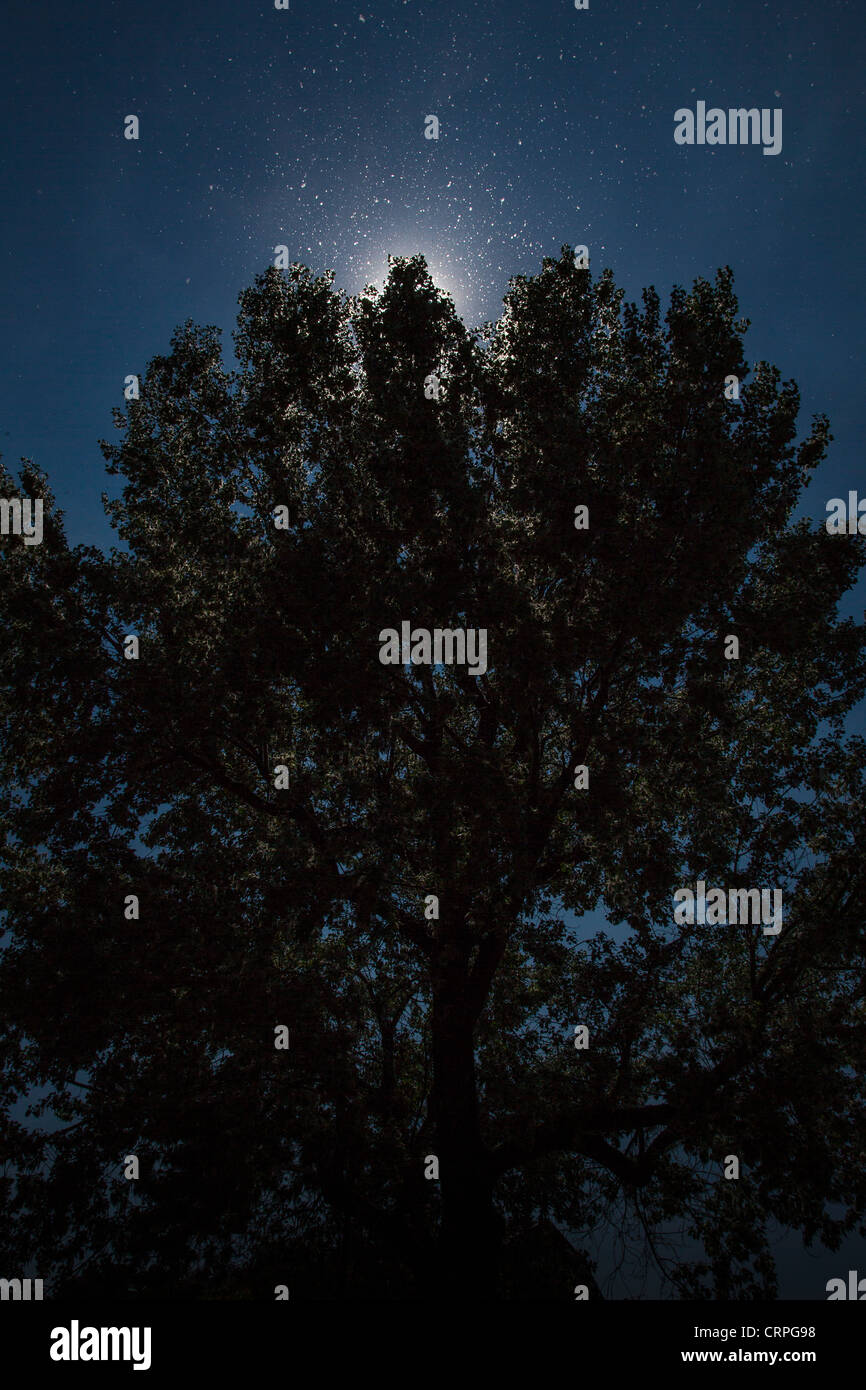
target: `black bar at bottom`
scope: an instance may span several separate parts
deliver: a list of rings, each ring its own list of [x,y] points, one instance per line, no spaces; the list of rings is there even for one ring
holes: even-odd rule
[[[340,1373],[352,1377],[393,1364],[403,1383],[426,1382],[440,1365],[447,1389],[457,1369],[467,1369],[467,1357],[479,1366],[526,1353],[534,1361],[536,1379],[549,1380],[564,1351],[575,1374],[667,1376],[672,1369],[799,1366],[826,1377],[847,1372],[857,1362],[866,1327],[866,1310],[844,1302],[709,1303],[701,1302],[576,1302],[573,1307],[539,1303],[495,1304],[480,1298],[475,1306],[438,1303],[210,1302],[7,1302],[0,1306],[0,1332],[6,1383],[40,1384],[21,1377],[46,1376],[58,1384],[71,1377],[133,1376],[133,1383],[168,1385],[188,1373],[198,1386],[256,1372],[255,1386],[270,1384],[275,1370],[283,1383],[304,1382]]]

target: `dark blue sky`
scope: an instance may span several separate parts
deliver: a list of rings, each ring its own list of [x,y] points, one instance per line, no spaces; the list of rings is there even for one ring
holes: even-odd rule
[[[48,469],[75,541],[111,542],[98,497],[106,482],[97,439],[112,436],[110,408],[121,401],[123,377],[167,349],[172,328],[187,318],[222,326],[229,349],[238,293],[270,260],[277,243],[318,271],[330,266],[348,291],[382,277],[386,254],[422,252],[469,322],[497,316],[510,274],[533,271],[564,242],[589,245],[594,272],[609,265],[630,298],[652,282],[666,299],[671,284],[732,264],[743,313],[751,318],[750,360],[766,357],[801,384],[804,424],[813,410],[827,410],[836,436],[832,456],[809,496],[808,510],[818,519],[829,496],[865,484],[859,424],[863,344],[863,10],[842,0],[802,3],[595,0],[582,12],[569,0],[439,5],[412,0],[291,0],[288,12],[265,0],[217,0],[195,5],[48,2],[16,9],[6,21],[0,70],[3,146],[0,446],[9,467],[28,454]],[[783,148],[774,158],[757,146],[687,147],[674,144],[674,111],[703,99],[710,105],[783,109]],[[123,139],[123,117],[140,117],[139,141]],[[423,138],[428,113],[441,120],[439,141]]]
[[[3,134],[0,317],[0,448],[8,468],[30,455],[48,471],[74,542],[112,543],[99,498],[109,486],[97,440],[112,437],[111,406],[121,404],[124,377],[167,349],[173,328],[187,318],[222,326],[229,351],[238,293],[271,261],[276,243],[317,271],[334,267],[337,285],[353,292],[384,275],[386,255],[422,253],[469,323],[497,316],[510,275],[536,271],[564,243],[589,245],[593,272],[609,265],[630,299],[653,283],[666,301],[671,285],[732,265],[742,312],[752,320],[746,357],[769,359],[802,388],[802,430],[815,410],[828,412],[836,441],[806,500],[806,512],[823,521],[827,498],[866,488],[862,446],[864,335],[864,10],[854,2],[590,0],[585,12],[568,0],[462,4],[412,0],[295,0],[282,12],[269,0],[211,0],[206,4],[49,1],[16,7],[5,19],[0,44],[0,124]],[[770,158],[758,146],[684,147],[674,143],[674,111],[703,99],[709,106],[783,109],[783,150]],[[841,1254],[815,1272],[793,1262],[786,1292],[812,1297],[819,1281],[849,1268]],[[140,117],[140,140],[122,138],[127,114]],[[440,118],[439,141],[423,138],[428,113]],[[864,585],[846,609],[862,616]]]

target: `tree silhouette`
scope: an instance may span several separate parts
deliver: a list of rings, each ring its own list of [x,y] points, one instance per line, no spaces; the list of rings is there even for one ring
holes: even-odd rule
[[[386,287],[349,299],[302,267],[264,273],[240,297],[235,369],[224,367],[218,330],[185,324],[115,421],[121,442],[101,446],[123,495],[105,503],[123,548],[69,547],[45,477],[32,463],[4,490],[47,499],[43,544],[2,537],[2,963],[5,1267],[35,1262],[49,1292],[176,1297],[331,1297],[573,1298],[578,1282],[596,1297],[588,1232],[641,1243],[676,1295],[727,1298],[776,1292],[767,1223],[776,1220],[834,1248],[864,1215],[863,741],[844,735],[844,718],[864,693],[864,629],[837,613],[865,558],[862,538],[834,537],[791,516],[831,437],[824,416],[797,445],[798,390],[764,362],[747,366],[730,269],[673,293],[665,316],[654,289],[629,306],[607,271],[594,280],[566,247],[535,276],[514,278],[499,322],[470,333],[418,258],[392,261]],[[784,927],[675,923],[672,893],[695,883],[783,889]],[[402,626],[486,630],[488,668],[380,662],[381,633]],[[57,1127],[36,1129],[12,1105],[34,1086]],[[739,1157],[740,1180],[722,1177],[728,1155]]]

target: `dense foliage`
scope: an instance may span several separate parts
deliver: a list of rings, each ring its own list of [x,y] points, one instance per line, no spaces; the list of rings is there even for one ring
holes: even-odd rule
[[[350,1297],[572,1297],[579,1281],[596,1294],[588,1251],[599,1233],[662,1264],[675,1297],[773,1295],[770,1220],[833,1244],[864,1220],[864,746],[842,724],[864,692],[864,629],[837,613],[864,560],[863,539],[834,537],[791,516],[830,439],[824,417],[797,443],[798,390],[765,363],[747,365],[730,273],[628,306],[608,271],[594,280],[566,248],[537,275],[513,280],[500,321],[470,334],[418,259],[393,261],[385,289],[349,299],[302,267],[264,273],[241,297],[234,366],[224,366],[218,330],[186,324],[148,368],[103,452],[123,494],[105,505],[123,544],[110,554],[68,544],[46,480],[32,463],[3,490],[48,499],[43,544],[1,539],[0,883],[6,930],[0,981],[4,1029],[4,1273],[31,1265],[53,1291],[208,1297]],[[672,893],[696,882],[784,889],[784,927],[674,925]],[[488,670],[381,664],[379,632],[407,620],[424,628],[486,628]],[[54,1128],[37,1127],[12,1103],[35,1086]],[[727,1154],[741,1159],[739,1181],[721,1177]],[[740,400],[726,399],[726,375],[742,379]],[[724,659],[726,635],[739,637],[740,659]],[[139,659],[124,659],[126,635],[139,636]],[[576,1024],[589,1027],[589,1049],[574,1048]],[[278,1024],[290,1028],[288,1051],[273,1045]]]

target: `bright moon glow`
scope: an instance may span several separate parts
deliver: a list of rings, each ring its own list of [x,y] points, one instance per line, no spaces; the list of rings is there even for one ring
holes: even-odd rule
[[[445,292],[453,301],[456,313],[462,318],[473,309],[470,285],[470,278],[465,269],[423,237],[413,237],[410,233],[393,239],[385,250],[370,257],[362,271],[363,285],[375,285],[380,291],[388,277],[388,256],[409,258],[419,254],[424,256],[431,277],[435,286]]]

